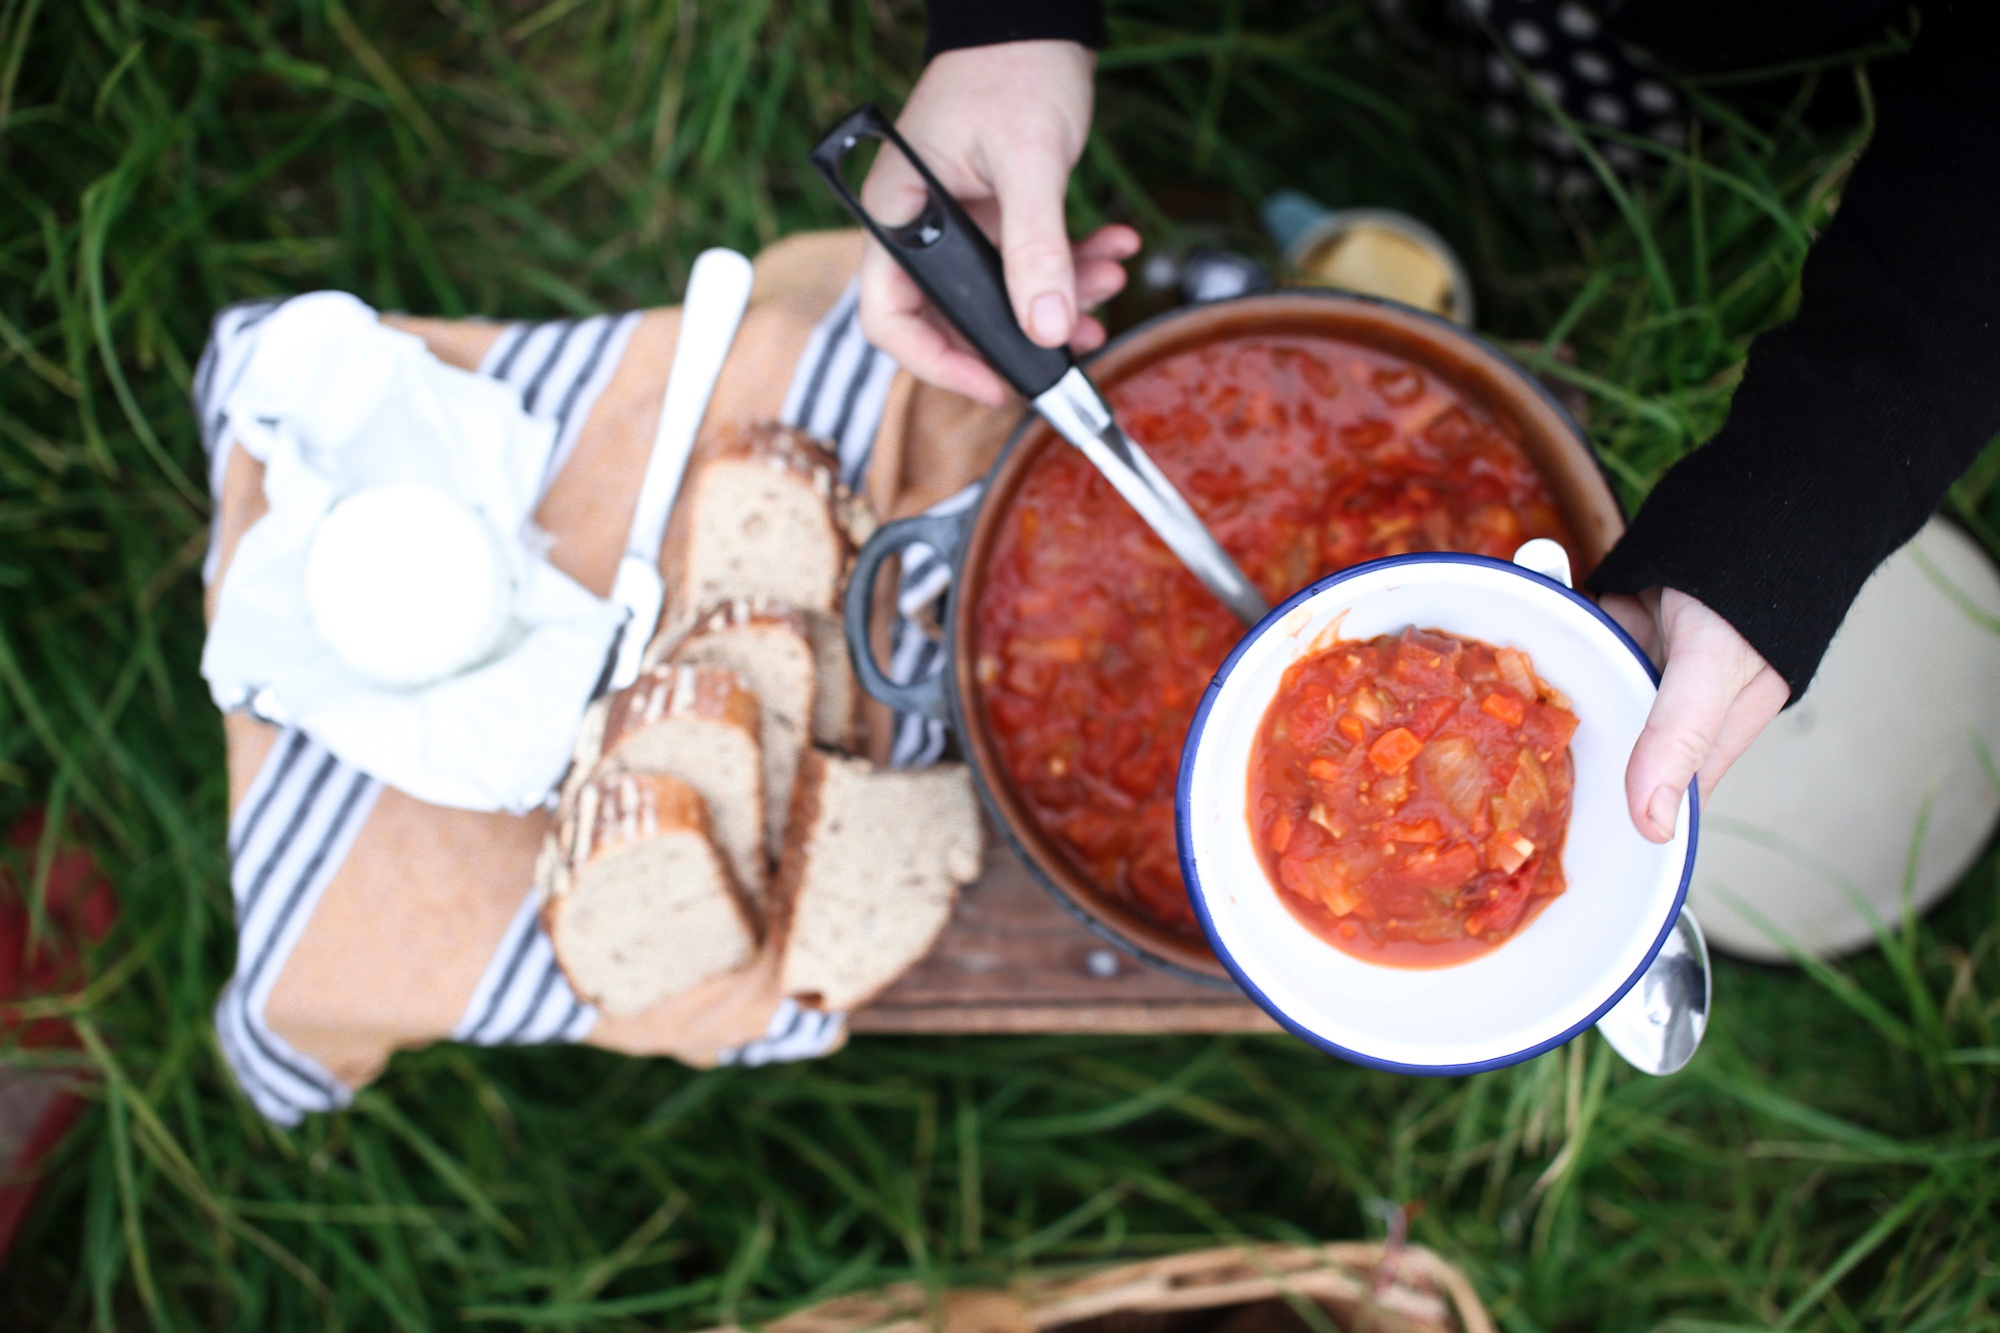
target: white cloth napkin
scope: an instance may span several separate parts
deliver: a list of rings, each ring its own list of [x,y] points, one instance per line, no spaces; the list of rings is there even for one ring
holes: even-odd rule
[[[547,563],[546,538],[531,522],[555,427],[526,415],[510,387],[438,361],[418,338],[382,326],[374,310],[345,293],[323,292],[295,298],[268,317],[244,373],[224,405],[231,436],[264,465],[269,512],[244,535],[222,583],[201,666],[219,708],[250,708],[270,720],[299,726],[345,762],[426,802],[465,809],[523,811],[542,803],[567,766],[578,723],[626,614]],[[317,634],[306,606],[304,570],[315,527],[337,501],[365,487],[401,482],[434,486],[478,510],[504,538],[516,588],[515,621],[495,656],[454,676],[408,690],[382,686],[351,671]]]

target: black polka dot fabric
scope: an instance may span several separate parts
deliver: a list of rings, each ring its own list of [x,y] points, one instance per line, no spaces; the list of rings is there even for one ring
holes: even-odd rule
[[[1686,139],[1687,111],[1679,94],[1606,30],[1594,12],[1577,0],[1451,0],[1455,25],[1482,38],[1468,45],[1463,56],[1465,72],[1482,93],[1488,123],[1502,135],[1525,135],[1534,154],[1533,169],[1544,189],[1559,196],[1587,193],[1598,186],[1571,132],[1546,113],[1542,101],[1523,83],[1523,75],[1579,127],[1600,126],[1676,147]],[[1628,143],[1596,141],[1597,152],[1622,176],[1639,171],[1646,156]]]

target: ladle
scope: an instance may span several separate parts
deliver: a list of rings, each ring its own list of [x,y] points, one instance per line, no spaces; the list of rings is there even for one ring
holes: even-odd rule
[[[880,110],[870,104],[851,112],[812,150],[811,161],[831,189],[977,351],[1065,439],[1080,450],[1179,559],[1247,625],[1254,625],[1268,612],[1268,604],[1143,449],[1122,432],[1107,402],[1065,348],[1045,348],[1031,341],[1019,327],[1007,295],[1001,259],[992,244],[937,181]],[[916,219],[897,225],[882,224],[870,214],[842,177],[842,162],[866,138],[879,139],[899,151],[926,183],[928,199]]]

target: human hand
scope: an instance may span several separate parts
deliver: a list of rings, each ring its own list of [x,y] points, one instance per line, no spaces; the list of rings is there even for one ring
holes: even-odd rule
[[[941,183],[999,247],[1016,318],[1029,337],[1040,345],[1088,352],[1105,341],[1104,327],[1084,312],[1121,290],[1127,278],[1120,262],[1138,252],[1141,240],[1132,228],[1110,224],[1072,247],[1064,223],[1064,197],[1068,176],[1082,151],[1091,118],[1094,53],[1076,42],[1025,41],[947,51],[933,59],[907,101],[896,127]],[[1005,402],[1007,387],[983,361],[962,347],[894,260],[871,238],[862,261],[860,322],[867,339],[919,378],[995,407]],[[926,195],[922,181],[901,154],[885,147],[860,190],[870,214],[891,225],[915,217]]]
[[[1693,597],[1672,589],[1652,589],[1638,597],[1606,594],[1600,605],[1650,653],[1664,660],[1660,690],[1627,766],[1625,784],[1631,818],[1642,835],[1659,844],[1671,840],[1681,799],[1690,781],[1699,778],[1699,794],[1705,802],[1718,782],[1789,700],[1789,688],[1783,679],[1725,619]]]

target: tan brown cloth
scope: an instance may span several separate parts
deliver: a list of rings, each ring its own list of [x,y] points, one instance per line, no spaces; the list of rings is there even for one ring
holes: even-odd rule
[[[448,810],[386,788],[313,913],[269,995],[263,1018],[275,1032],[354,1089],[376,1078],[392,1053],[449,1036],[527,892],[549,816]],[[551,562],[599,596],[609,594],[649,454],[678,330],[679,308],[647,311],[536,514],[537,523],[554,537]],[[812,329],[847,287],[861,255],[859,232],[805,234],[773,245],[757,256],[752,299],[704,420],[696,457],[728,426],[774,420]],[[884,519],[917,511],[982,476],[1020,413],[1019,405],[995,411],[918,383],[899,371],[889,395],[862,489]],[[768,947],[744,967],[636,1015],[598,1018],[587,1043],[632,1054],[669,1055],[695,1066],[711,1066],[720,1051],[761,1037],[781,997]],[[218,588],[239,540],[266,510],[262,466],[232,440],[217,519],[217,568],[205,610],[212,621]],[[393,316],[387,322],[421,336],[440,360],[475,370],[504,326]],[[239,712],[224,716],[232,817],[277,739],[278,730]],[[878,712],[871,727],[878,758],[887,752],[887,716]]]

